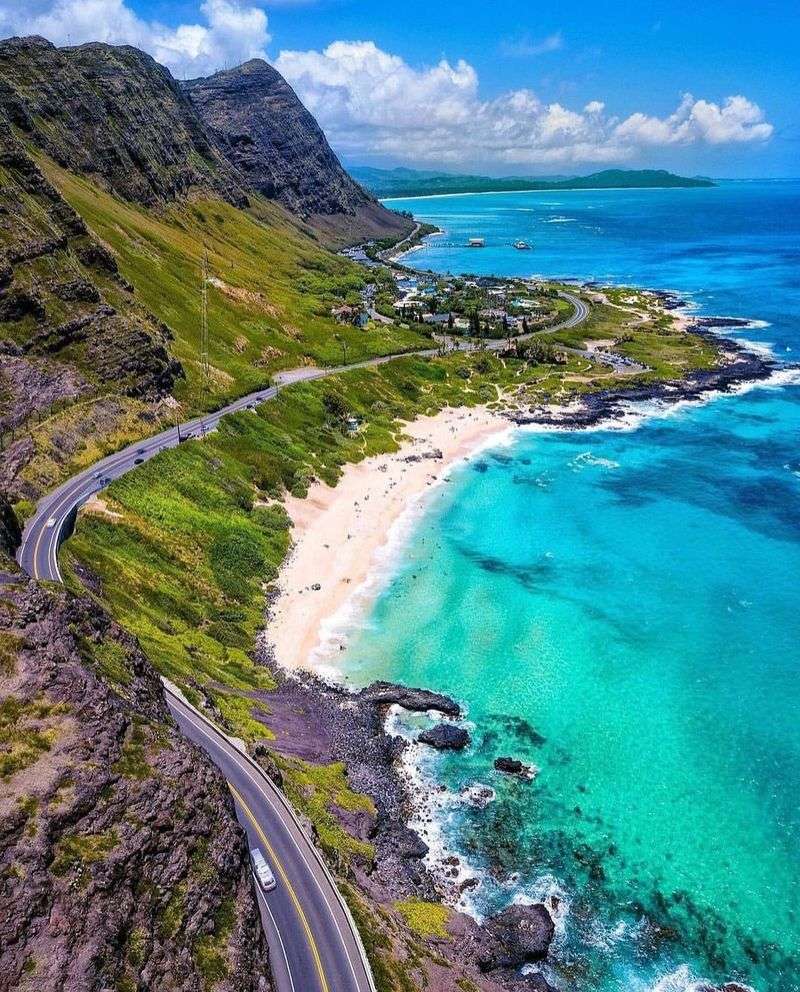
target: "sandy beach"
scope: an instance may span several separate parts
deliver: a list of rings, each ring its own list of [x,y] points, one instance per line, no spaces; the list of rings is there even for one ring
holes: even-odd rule
[[[507,419],[483,407],[446,409],[434,416],[422,417],[402,427],[407,439],[396,453],[377,456],[347,466],[335,488],[319,481],[312,486],[306,499],[288,497],[285,504],[293,525],[294,546],[277,579],[280,593],[273,605],[266,639],[272,645],[277,662],[286,668],[309,667],[330,675],[331,661],[342,640],[339,630],[345,617],[366,608],[377,590],[373,574],[397,532],[424,503],[425,495],[446,476],[452,465],[482,447],[490,438],[513,429]]]

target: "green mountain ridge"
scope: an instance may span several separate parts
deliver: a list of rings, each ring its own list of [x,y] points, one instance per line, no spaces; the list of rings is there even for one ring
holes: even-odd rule
[[[712,180],[701,177],[682,177],[665,170],[632,170],[614,169],[604,170],[580,177],[497,177],[429,171],[420,171],[401,167],[389,170],[363,166],[351,166],[349,170],[356,180],[376,196],[383,198],[454,194],[458,193],[531,191],[627,188],[708,188],[716,185]]]

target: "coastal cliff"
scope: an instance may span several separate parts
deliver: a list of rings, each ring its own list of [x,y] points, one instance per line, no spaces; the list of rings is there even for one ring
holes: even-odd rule
[[[3,687],[3,902],[15,911],[0,920],[2,974],[21,988],[93,990],[165,985],[263,992],[270,987],[263,938],[247,873],[246,852],[224,783],[203,757],[174,731],[151,663],[176,679],[280,781],[341,880],[382,991],[549,989],[544,973],[520,974],[520,967],[546,962],[555,933],[553,904],[502,913],[484,928],[441,903],[442,885],[425,868],[426,841],[407,826],[413,797],[396,772],[403,748],[383,730],[389,703],[459,712],[456,702],[378,685],[357,699],[314,680],[288,680],[254,649],[266,592],[289,548],[286,495],[305,496],[316,479],[335,485],[344,463],[394,448],[406,422],[439,407],[512,401],[518,421],[582,425],[617,415],[630,398],[690,398],[770,373],[767,364],[732,353],[726,367],[708,336],[679,334],[660,313],[632,314],[598,306],[563,364],[519,350],[409,358],[284,391],[276,402],[227,418],[216,432],[160,454],[86,506],[61,561],[71,584],[84,583],[92,600],[22,581],[11,565],[0,586]],[[330,308],[350,295],[360,304],[364,273],[319,248],[317,235],[339,242],[403,226],[348,178],[316,125],[278,74],[259,61],[182,86],[143,53],[97,44],[61,51],[38,38],[0,44],[2,210],[0,410],[12,439],[0,459],[14,497],[31,500],[76,466],[162,425],[266,385],[274,371],[294,365],[333,364],[348,341],[350,361],[431,344],[411,330],[333,327]],[[650,370],[636,389],[573,349],[589,337],[633,345]],[[209,367],[203,371],[196,345],[206,245],[215,271],[204,283],[214,316]],[[12,553],[20,535],[10,507],[0,503],[0,542]],[[565,416],[552,405],[581,400],[580,409]],[[450,862],[447,879],[458,886],[458,864]]]
[[[35,495],[35,487],[18,479],[37,452],[32,437],[16,435],[27,423],[39,423],[56,409],[105,394],[94,414],[113,421],[117,404],[108,395],[109,391],[155,403],[169,393],[184,369],[170,353],[172,330],[136,299],[132,285],[121,276],[115,256],[91,234],[84,221],[43,174],[9,125],[0,120],[0,401],[0,434],[9,437],[0,457],[6,487],[20,497]],[[63,461],[84,441],[89,419],[71,430],[62,431],[51,457]]]
[[[41,587],[9,569],[0,588],[0,662],[4,674],[0,691],[0,856],[3,911],[0,915],[0,989],[95,992],[107,989],[168,988],[189,992],[210,987],[231,992],[268,992],[272,987],[267,953],[249,870],[247,848],[223,779],[203,754],[183,739],[169,717],[158,678],[134,640],[89,599]]]
[[[149,206],[162,205],[183,196],[203,192],[215,194],[241,207],[247,200],[239,178],[212,141],[168,70],[137,48],[94,43],[59,49],[41,37],[13,38],[0,43],[0,116],[19,131],[34,147],[71,172],[93,178],[119,197]]]
[[[150,56],[133,47],[91,43],[69,48],[59,48],[36,36],[0,41],[0,116],[33,147],[70,172],[95,180],[115,196],[150,207],[162,207],[188,197],[217,196],[236,207],[246,207],[253,192],[281,204],[289,213],[337,244],[409,233],[411,221],[385,208],[345,172],[313,117],[277,71],[259,59],[212,76],[180,83]]]
[[[409,221],[383,208],[345,173],[314,121],[278,73],[259,62],[183,87],[151,57],[133,47],[95,43],[60,49],[40,37],[0,40],[0,471],[13,498],[34,500],[78,464],[93,443],[109,450],[153,432],[156,424],[173,423],[178,408],[189,416],[266,385],[273,371],[310,362],[329,363],[338,352],[330,309],[356,295],[365,278],[356,267],[321,244],[404,233]],[[207,377],[197,355],[203,259],[207,253],[213,327]],[[339,330],[367,355],[396,347],[395,340],[372,341],[354,328]]]
[[[409,219],[386,209],[345,172],[319,126],[281,75],[263,60],[252,60],[236,68],[219,72],[209,77],[186,81],[180,84],[199,116],[215,137],[218,145],[243,178],[247,187],[279,202],[291,212],[338,241],[349,243],[373,237],[402,236],[413,227]]]

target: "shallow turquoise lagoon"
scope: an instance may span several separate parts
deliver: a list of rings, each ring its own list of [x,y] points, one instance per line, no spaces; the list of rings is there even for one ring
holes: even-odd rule
[[[800,989],[800,687],[800,386],[784,383],[641,419],[636,428],[567,433],[518,431],[511,443],[487,450],[452,472],[450,481],[433,496],[374,606],[343,655],[345,675],[357,685],[379,676],[450,692],[467,705],[474,746],[462,754],[422,758],[422,772],[449,787],[441,825],[443,839],[483,881],[464,897],[480,913],[516,899],[558,893],[560,904],[559,969],[550,974],[563,990],[686,990],[699,979],[738,979],[766,992]],[[797,260],[800,229],[799,184],[733,184],[732,189],[645,194],[571,194],[558,216],[593,213],[602,219],[592,256],[581,233],[552,251],[550,271],[690,291],[700,309],[768,320],[745,334],[770,342],[784,359],[800,351]],[[458,218],[417,262],[466,269],[459,243],[465,232],[487,235],[486,264],[496,272],[513,272],[521,254],[507,247],[492,254],[492,231],[507,243],[531,233],[502,196],[449,199]],[[506,753],[522,758],[540,769],[532,783],[505,778],[492,770],[493,758]],[[457,797],[475,782],[492,786],[497,797],[482,810]],[[439,200],[403,203],[417,214],[443,223]],[[540,226],[575,229],[579,219]],[[541,264],[548,241],[536,238]]]

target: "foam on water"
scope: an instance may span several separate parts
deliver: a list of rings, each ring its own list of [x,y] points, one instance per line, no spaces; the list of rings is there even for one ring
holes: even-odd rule
[[[451,792],[437,782],[436,766],[438,755],[428,747],[415,741],[419,732],[434,722],[434,714],[411,714],[393,705],[387,714],[385,729],[390,735],[402,738],[407,744],[400,758],[398,772],[405,779],[409,794],[412,798],[412,812],[407,824],[419,834],[429,848],[424,861],[448,902],[456,908],[482,919],[474,899],[474,889],[464,889],[463,883],[477,879],[479,883],[485,875],[479,866],[470,864],[468,859],[449,846],[444,828],[459,806],[475,805],[474,790],[478,783],[460,793]],[[454,857],[458,859],[458,864],[451,863]],[[481,804],[485,808],[488,802]]]
[[[600,457],[594,454],[590,451],[586,451],[576,456],[570,464],[574,471],[581,471],[588,467],[597,467],[612,470],[620,467],[620,463],[612,459]]]

